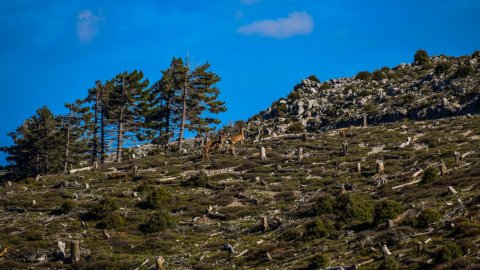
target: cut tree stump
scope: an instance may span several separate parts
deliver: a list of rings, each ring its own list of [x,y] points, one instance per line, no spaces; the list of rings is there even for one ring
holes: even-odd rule
[[[71,254],[70,259],[71,257],[71,263],[73,264],[77,264],[79,263],[81,258],[80,255],[80,248],[79,241],[75,240],[73,241],[71,241],[70,250]]]
[[[265,160],[267,159],[266,155],[266,151],[264,147],[262,145],[260,148],[260,154],[261,160]]]
[[[384,165],[383,161],[379,160],[377,160],[377,174],[381,174],[384,173]]]

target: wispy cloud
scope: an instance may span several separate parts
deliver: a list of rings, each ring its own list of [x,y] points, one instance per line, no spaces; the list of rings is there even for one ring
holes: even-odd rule
[[[262,36],[275,38],[279,39],[283,39],[298,35],[308,35],[313,31],[314,27],[314,22],[311,16],[306,12],[291,12],[287,18],[280,18],[273,20],[265,20],[254,22],[250,24],[242,26],[238,29],[238,33],[246,35],[258,35]]]
[[[79,40],[82,44],[86,44],[93,40],[93,39],[98,33],[100,29],[100,24],[106,19],[99,14],[95,14],[90,10],[83,10],[78,13],[77,20],[77,36]]]

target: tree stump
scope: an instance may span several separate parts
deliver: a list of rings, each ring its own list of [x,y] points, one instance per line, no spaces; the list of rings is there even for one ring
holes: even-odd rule
[[[265,232],[268,230],[269,226],[267,217],[263,217],[262,220],[262,231]]]
[[[303,149],[304,148],[300,147],[298,149],[298,161],[302,161],[303,157]]]
[[[394,220],[388,219],[386,223],[387,224],[387,228],[391,228],[395,226],[394,222],[392,221]]]
[[[384,165],[383,161],[379,160],[377,160],[377,174],[381,174],[384,173]]]
[[[361,173],[361,164],[362,163],[358,162],[356,164],[356,169],[357,173]]]
[[[266,151],[264,147],[262,145],[260,148],[260,154],[261,160],[265,160],[267,159],[266,155]]]
[[[363,127],[366,128],[367,126],[367,115],[363,115]]]
[[[133,176],[136,176],[138,173],[138,169],[137,165],[134,165],[133,172]]]
[[[445,176],[447,173],[447,169],[445,163],[442,161],[440,165],[440,168],[441,176]]]
[[[75,241],[71,241],[70,250],[71,254],[70,259],[71,257],[71,262],[72,264],[76,264],[80,262],[80,250],[79,241],[77,240],[73,240]]]
[[[346,143],[342,144],[342,152],[344,156],[347,156],[348,154],[348,147]]]
[[[63,261],[65,258],[66,251],[65,253],[66,246],[66,243],[62,241],[58,241],[57,244],[57,245],[59,249],[59,259]]]

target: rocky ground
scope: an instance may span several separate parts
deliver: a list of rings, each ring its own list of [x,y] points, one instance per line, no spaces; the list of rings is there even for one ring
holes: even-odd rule
[[[165,269],[341,269],[378,269],[479,269],[480,260],[480,115],[470,115],[436,120],[416,121],[406,120],[394,123],[331,130],[319,133],[265,136],[258,143],[248,139],[243,146],[238,146],[236,156],[222,152],[210,161],[202,161],[200,149],[191,150],[188,154],[166,156],[160,151],[150,151],[146,157],[108,164],[93,171],[82,171],[67,175],[50,175],[3,183],[0,189],[0,269],[154,269],[156,256],[162,256]],[[70,263],[70,243],[73,239],[80,242],[80,263]],[[64,259],[58,245],[59,241],[67,244]],[[261,159],[259,147],[264,147],[267,159]]]
[[[267,136],[289,132],[289,127],[298,123],[311,132],[326,130],[360,124],[365,114],[369,123],[385,123],[399,121],[403,119],[417,120],[432,119],[478,113],[480,109],[480,53],[476,52],[471,56],[458,57],[438,56],[429,58],[426,63],[401,64],[392,68],[385,67],[373,72],[359,72],[356,76],[349,78],[334,79],[323,82],[312,76],[295,86],[293,90],[286,98],[282,98],[273,103],[270,107],[256,115],[249,120],[249,130],[252,136]]]

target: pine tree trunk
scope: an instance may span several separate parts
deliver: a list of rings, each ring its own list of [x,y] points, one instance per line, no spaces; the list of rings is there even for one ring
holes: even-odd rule
[[[182,149],[183,138],[184,134],[186,118],[187,109],[186,106],[187,96],[188,70],[188,54],[186,60],[186,65],[187,69],[185,75],[185,79],[183,92],[182,103],[182,111],[181,124],[179,133],[178,150],[181,151]]]
[[[105,116],[105,106],[103,102],[103,97],[100,98],[102,98],[101,111],[101,124],[100,122],[101,128],[100,133],[101,138],[100,147],[100,163],[102,164],[104,163],[105,151],[105,120],[104,122]]]
[[[99,90],[100,89],[96,88],[96,92],[94,108],[94,119],[93,138],[93,142],[92,159],[91,161],[93,166],[97,159],[98,149],[98,145],[97,140],[98,140],[97,136],[98,130],[98,108]]]
[[[117,148],[117,159],[116,157],[117,162],[121,162],[122,161],[122,157],[123,137],[123,124],[124,118],[123,114],[124,112],[125,94],[125,80],[123,77],[122,82],[122,96],[121,101],[120,112],[118,122],[118,129]]]
[[[65,174],[68,173],[68,161],[69,155],[70,137],[70,122],[71,120],[69,115],[67,122],[67,129],[65,151],[64,168],[64,172]]]
[[[170,100],[170,99],[167,100],[166,111],[166,118],[165,135],[164,148],[166,153],[168,146],[168,145],[170,138],[170,118],[171,110],[170,105],[171,107]]]

